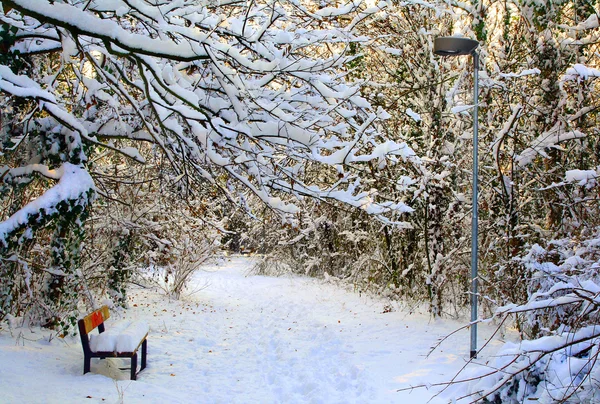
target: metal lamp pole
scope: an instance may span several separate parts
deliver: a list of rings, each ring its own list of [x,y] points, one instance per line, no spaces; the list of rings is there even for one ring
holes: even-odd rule
[[[477,354],[477,328],[478,310],[477,306],[478,302],[478,96],[479,88],[478,84],[479,72],[479,55],[476,50],[479,44],[477,41],[461,37],[441,37],[434,40],[434,54],[442,56],[452,56],[471,55],[473,58],[474,82],[474,90],[473,97],[474,101],[473,114],[473,186],[472,207],[471,278],[471,321],[470,358],[476,358]]]

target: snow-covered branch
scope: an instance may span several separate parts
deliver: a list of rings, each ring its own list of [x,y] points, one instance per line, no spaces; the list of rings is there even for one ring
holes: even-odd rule
[[[360,165],[373,160],[390,164],[398,162],[396,155],[415,163],[414,154],[407,145],[386,141],[376,129],[377,124],[390,116],[375,109],[360,94],[361,83],[345,79],[345,64],[355,56],[345,54],[351,43],[362,43],[368,39],[353,32],[359,23],[387,6],[367,8],[362,1],[313,10],[297,3],[254,2],[250,5],[234,3],[215,8],[211,2],[187,1],[158,5],[136,0],[103,2],[9,0],[2,19],[18,29],[13,49],[24,49],[37,34],[35,49],[53,49],[60,39],[62,61],[76,76],[75,98],[67,98],[58,76],[51,85],[32,78],[22,78],[18,84],[11,81],[15,74],[4,68],[2,90],[13,95],[42,101],[46,110],[82,142],[103,145],[143,162],[142,157],[131,148],[124,150],[102,140],[114,138],[149,141],[159,146],[179,174],[193,174],[213,181],[218,172],[224,172],[284,216],[296,210],[281,207],[294,202],[290,199],[283,203],[272,192],[294,193],[293,187],[273,186],[282,171],[294,176],[286,164],[311,161],[326,165]],[[355,206],[381,206],[367,211],[380,215],[386,212],[397,215],[410,210],[402,202],[385,200],[366,189],[342,193],[314,184],[305,184],[304,195],[330,198]],[[345,17],[352,22],[347,27],[341,24]],[[365,191],[374,199],[365,203]],[[293,156],[293,161],[281,158],[282,154]]]

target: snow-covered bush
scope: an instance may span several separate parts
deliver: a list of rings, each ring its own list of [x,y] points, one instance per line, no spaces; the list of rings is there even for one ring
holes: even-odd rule
[[[563,329],[555,335],[516,343],[507,343],[487,365],[486,369],[462,374],[461,377],[473,380],[464,391],[456,394],[465,394],[467,401],[480,400],[484,402],[517,404],[528,401],[534,401],[547,404],[560,402],[577,403],[592,403],[600,401],[600,366],[597,362],[600,351],[600,330],[597,324],[570,331]]]
[[[83,271],[88,284],[92,304],[108,297],[116,304],[127,306],[127,289],[132,282],[149,286],[157,286],[173,297],[179,297],[189,279],[198,268],[220,245],[218,240],[225,231],[220,224],[222,218],[220,208],[222,204],[217,187],[191,188],[179,188],[169,167],[161,163],[160,158],[149,149],[141,149],[147,164],[128,164],[121,158],[109,154],[113,164],[102,164],[97,160],[92,172],[99,186],[106,194],[93,207],[92,216],[86,223],[89,235],[83,254]],[[207,199],[212,199],[215,205],[208,205]],[[186,196],[185,191],[193,193]]]
[[[598,360],[600,348],[600,229],[596,229],[586,240],[563,239],[550,242],[544,247],[537,244],[531,247],[528,254],[518,259],[528,272],[528,298],[525,304],[512,304],[500,307],[496,311],[496,317],[505,322],[510,315],[522,317],[519,322],[529,338],[517,343],[508,343],[482,368],[461,374],[459,378],[468,382],[467,388],[463,391],[452,389],[454,394],[466,396],[468,400],[479,399],[487,402],[502,403],[519,403],[525,400],[535,400],[542,403],[567,402],[595,402],[600,400],[600,364]]]
[[[220,248],[220,243],[214,240],[199,238],[197,234],[193,234],[194,240],[190,239],[190,235],[185,235],[182,237],[174,238],[168,247],[170,254],[172,258],[166,262],[158,263],[151,262],[148,267],[138,272],[138,275],[145,284],[157,286],[162,290],[170,297],[178,300],[186,290],[188,284],[192,277],[200,268],[204,264],[215,257],[215,252]],[[197,291],[187,291],[192,293]]]
[[[262,244],[258,252],[266,255],[257,263],[256,271],[263,274],[278,275],[289,272],[312,276],[339,279],[350,288],[359,291],[368,291],[392,297],[418,300],[426,298],[426,290],[421,282],[402,272],[401,266],[410,260],[409,252],[403,256],[398,241],[402,236],[403,230],[371,221],[368,215],[355,211],[349,211],[340,205],[306,202],[302,205],[304,214],[297,219],[298,226],[289,226],[268,218],[255,222],[248,232],[248,239],[253,240],[260,240]]]
[[[137,229],[137,236],[141,245],[139,249],[140,254],[136,265],[142,269],[135,272],[134,277],[144,284],[158,286],[170,297],[178,299],[184,291],[190,279],[201,266],[214,256],[221,246],[220,240],[224,231],[217,220],[213,220],[216,212],[200,200],[192,200],[185,204],[179,203],[173,199],[174,194],[164,202],[162,208],[156,207],[147,211],[151,219],[144,220],[144,225]],[[203,208],[200,217],[194,207],[199,205]]]

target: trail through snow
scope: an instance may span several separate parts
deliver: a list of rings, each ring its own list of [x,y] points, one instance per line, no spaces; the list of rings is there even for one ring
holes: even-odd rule
[[[120,318],[128,320],[142,319],[149,324],[148,366],[134,382],[128,380],[128,371],[118,369],[129,366],[129,360],[92,360],[92,373],[82,376],[83,356],[78,337],[49,340],[47,332],[36,329],[8,328],[4,323],[0,331],[0,403],[79,403],[83,402],[168,403],[427,403],[434,393],[425,389],[396,392],[411,385],[447,381],[464,365],[469,349],[468,330],[455,334],[428,358],[424,357],[438,340],[461,326],[461,322],[446,320],[431,320],[429,316],[400,310],[384,313],[385,300],[371,299],[319,280],[292,276],[277,278],[251,275],[252,259],[235,257],[220,265],[209,265],[193,279],[191,290],[197,291],[179,301],[171,301],[156,291],[136,288],[130,294],[130,309],[113,312],[107,324]],[[480,331],[482,344],[491,334],[493,327],[481,326]],[[436,397],[432,402],[448,402]]]

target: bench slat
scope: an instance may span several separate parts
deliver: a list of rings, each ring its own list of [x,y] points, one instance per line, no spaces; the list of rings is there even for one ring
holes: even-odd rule
[[[86,334],[90,332],[99,325],[101,324],[110,317],[108,307],[103,305],[101,308],[93,312],[84,318],[85,330]]]

